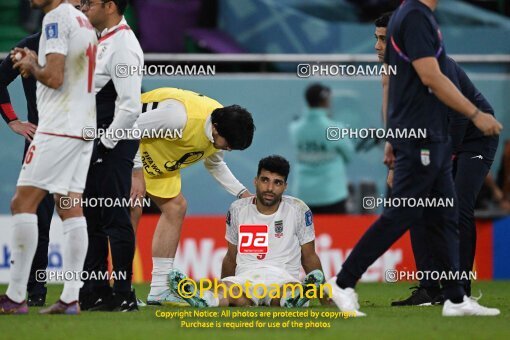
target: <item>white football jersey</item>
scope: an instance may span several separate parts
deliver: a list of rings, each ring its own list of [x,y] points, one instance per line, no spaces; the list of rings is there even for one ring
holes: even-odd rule
[[[94,72],[97,47],[97,39],[95,31],[86,16],[68,3],[63,3],[45,15],[43,22],[38,54],[39,65],[43,67],[46,65],[46,55],[54,53],[66,55],[65,64],[64,79],[61,87],[57,89],[50,88],[37,81],[37,104],[39,116],[38,132],[67,136],[82,137],[82,131],[84,127],[96,127],[96,111],[94,87]]]
[[[278,209],[273,215],[262,215],[257,209],[254,197],[239,199],[231,204],[227,217],[226,240],[237,246],[238,250],[236,261],[236,276],[249,270],[276,267],[286,270],[289,274],[298,279],[301,266],[301,246],[314,240],[315,234],[311,211],[304,202],[291,196],[283,196]]]

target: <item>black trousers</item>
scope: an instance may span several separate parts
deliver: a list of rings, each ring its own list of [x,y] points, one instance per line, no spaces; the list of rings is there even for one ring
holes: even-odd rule
[[[434,241],[434,250],[437,254],[439,270],[455,272],[459,271],[459,236],[457,224],[458,216],[456,205],[456,195],[452,175],[451,146],[449,142],[424,142],[412,141],[404,143],[394,143],[393,147],[396,158],[395,165],[392,198],[402,199],[415,198],[437,198],[453,200],[454,204],[433,208],[433,218],[435,223],[430,225],[430,234]],[[401,207],[388,207],[384,209],[382,215],[367,231],[358,242],[344,263],[340,272],[337,277],[337,282],[340,287],[353,287],[370,265],[375,262],[378,258],[412,226],[416,224],[424,216],[424,207]],[[465,293],[459,280],[448,280],[443,283],[445,296],[455,302],[460,301]]]
[[[135,237],[130,218],[130,211],[128,206],[116,206],[112,207],[98,206],[84,206],[84,214],[87,221],[89,244],[84,270],[88,272],[90,280],[85,281],[81,293],[87,293],[110,284],[105,277],[100,277],[109,270],[107,261],[109,244],[111,249],[113,270],[118,279],[114,283],[113,290],[119,292],[129,292],[131,288],[132,268],[135,246]],[[140,143],[136,140],[124,140],[119,142],[113,150],[105,157],[101,163],[91,164],[88,174],[84,198],[92,202],[94,198],[99,199],[110,198],[119,201],[123,199],[127,201],[130,195],[133,160]]]
[[[458,199],[459,218],[458,222],[459,232],[459,262],[464,288],[467,294],[471,296],[471,282],[468,278],[474,264],[476,245],[476,228],[474,214],[474,210],[477,197],[493,162],[498,142],[497,137],[485,142],[478,148],[479,152],[469,151],[460,152],[456,157],[453,163],[453,170],[455,186]],[[438,270],[437,261],[433,249],[430,245],[433,240],[428,233],[429,225],[433,220],[431,216],[434,211],[427,210],[424,219],[410,229],[411,240],[417,271],[431,271]],[[439,282],[428,278],[420,281],[420,286],[427,288],[439,288]]]
[[[36,272],[40,270],[45,270],[48,266],[48,256],[49,236],[51,221],[54,210],[55,203],[52,194],[47,194],[43,200],[39,205],[37,210],[38,224],[38,242],[31,268],[27,289],[29,295],[36,294],[46,294],[47,289],[44,282],[38,282],[36,275]],[[26,140],[23,158],[24,159],[30,143]]]

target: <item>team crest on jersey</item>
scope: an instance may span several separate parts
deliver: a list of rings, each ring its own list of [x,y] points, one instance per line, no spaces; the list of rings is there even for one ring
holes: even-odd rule
[[[283,236],[283,220],[279,220],[274,222],[275,237],[280,238]]]
[[[311,226],[313,222],[312,213],[309,209],[305,214],[305,222],[306,226]]]
[[[430,151],[427,149],[421,149],[421,161],[422,165],[427,166],[430,164]]]
[[[47,24],[45,28],[46,38],[48,40],[54,38],[58,38],[58,23],[49,23],[51,24]]]

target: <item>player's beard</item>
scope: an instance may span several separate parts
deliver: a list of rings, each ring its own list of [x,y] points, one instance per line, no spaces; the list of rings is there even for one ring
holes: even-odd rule
[[[271,207],[274,206],[279,203],[281,199],[281,195],[276,195],[275,193],[271,192],[257,192],[257,200],[263,205],[267,207]],[[263,196],[267,194],[269,194],[273,195],[272,199],[264,198],[266,197]]]

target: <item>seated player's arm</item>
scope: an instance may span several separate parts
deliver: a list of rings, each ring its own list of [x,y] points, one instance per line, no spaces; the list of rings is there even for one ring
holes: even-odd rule
[[[311,241],[301,246],[301,263],[304,269],[307,274],[312,271],[318,269],[322,271],[322,268],[320,260],[315,250],[315,242]]]
[[[315,241],[310,242],[306,243],[301,246],[301,263],[304,269],[307,274],[312,271],[317,269],[323,271],[321,264],[320,259],[315,250]],[[326,297],[324,297],[319,299],[322,305],[330,305],[330,300]]]
[[[222,185],[225,190],[231,194],[239,198],[247,197],[251,195],[244,185],[242,185],[232,173],[223,159],[223,151],[220,151],[213,154],[204,160],[204,165],[207,170],[220,185]]]
[[[224,258],[222,263],[221,278],[223,278],[235,275],[236,263],[237,249],[237,245],[235,245],[227,241],[228,245],[227,252]]]

